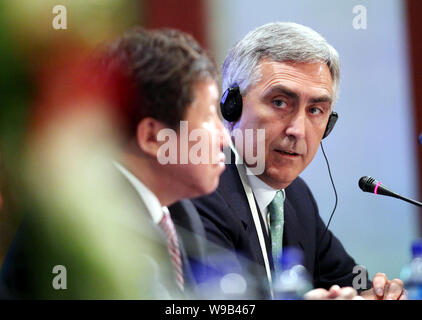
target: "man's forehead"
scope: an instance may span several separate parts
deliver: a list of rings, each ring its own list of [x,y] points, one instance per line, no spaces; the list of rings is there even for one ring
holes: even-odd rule
[[[333,83],[330,71],[326,63],[321,61],[309,62],[298,62],[288,61],[278,62],[267,59],[263,59],[259,64],[259,75],[256,82],[252,87],[256,86],[260,87],[261,90],[266,91],[274,86],[279,88],[282,83],[286,84],[290,83],[294,85],[310,84],[317,89],[326,95],[333,96]]]

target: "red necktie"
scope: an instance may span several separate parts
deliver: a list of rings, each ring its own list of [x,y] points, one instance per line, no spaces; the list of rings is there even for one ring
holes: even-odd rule
[[[184,287],[184,283],[182,265],[181,257],[178,240],[174,225],[170,215],[164,212],[163,216],[159,223],[160,226],[164,232],[167,239],[167,244],[169,252],[175,273],[176,279],[176,283],[183,292]]]

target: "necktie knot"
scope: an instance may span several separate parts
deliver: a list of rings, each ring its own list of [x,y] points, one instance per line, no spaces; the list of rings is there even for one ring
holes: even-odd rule
[[[284,220],[284,195],[283,193],[280,189],[276,194],[274,198],[269,205],[270,219],[270,224],[276,223],[276,224],[283,220]]]

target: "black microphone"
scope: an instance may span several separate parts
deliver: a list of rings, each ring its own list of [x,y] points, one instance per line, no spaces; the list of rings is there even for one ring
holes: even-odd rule
[[[386,187],[380,182],[373,178],[369,176],[365,176],[360,178],[359,182],[359,186],[362,191],[372,193],[379,195],[383,195],[392,197],[403,200],[412,204],[422,207],[422,203],[402,196],[390,190]]]

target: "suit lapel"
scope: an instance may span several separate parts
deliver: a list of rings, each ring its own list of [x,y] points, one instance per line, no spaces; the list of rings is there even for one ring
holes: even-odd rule
[[[227,180],[220,184],[222,187],[221,194],[231,208],[238,216],[242,222],[245,229],[249,231],[253,225],[252,215],[244,189],[237,170],[234,164],[226,165],[226,169],[220,179]]]
[[[268,233],[265,226],[265,222],[263,221],[263,217],[255,198],[255,205],[256,205],[259,216],[260,221],[263,234],[264,234],[264,238],[267,252],[267,254],[271,270],[274,270],[274,263],[272,255],[271,245],[271,241],[269,231]]]
[[[283,236],[283,240],[284,246],[293,246],[300,247],[303,251],[305,248],[303,241],[305,237],[303,229],[299,221],[295,210],[287,198],[285,202],[284,212],[285,218],[284,231]]]
[[[224,179],[221,184],[221,194],[225,199],[227,203],[231,208],[234,213],[238,216],[242,223],[247,238],[249,239],[251,248],[250,253],[254,261],[264,266],[264,261],[257,233],[253,219],[251,209],[238,172],[235,164],[226,165],[226,169],[220,179]],[[270,268],[273,268],[272,258],[270,253],[270,240],[266,230],[265,229],[265,225],[255,199],[255,204],[257,208],[262,230],[264,237],[270,264]],[[234,164],[234,159],[232,159],[232,160]]]

